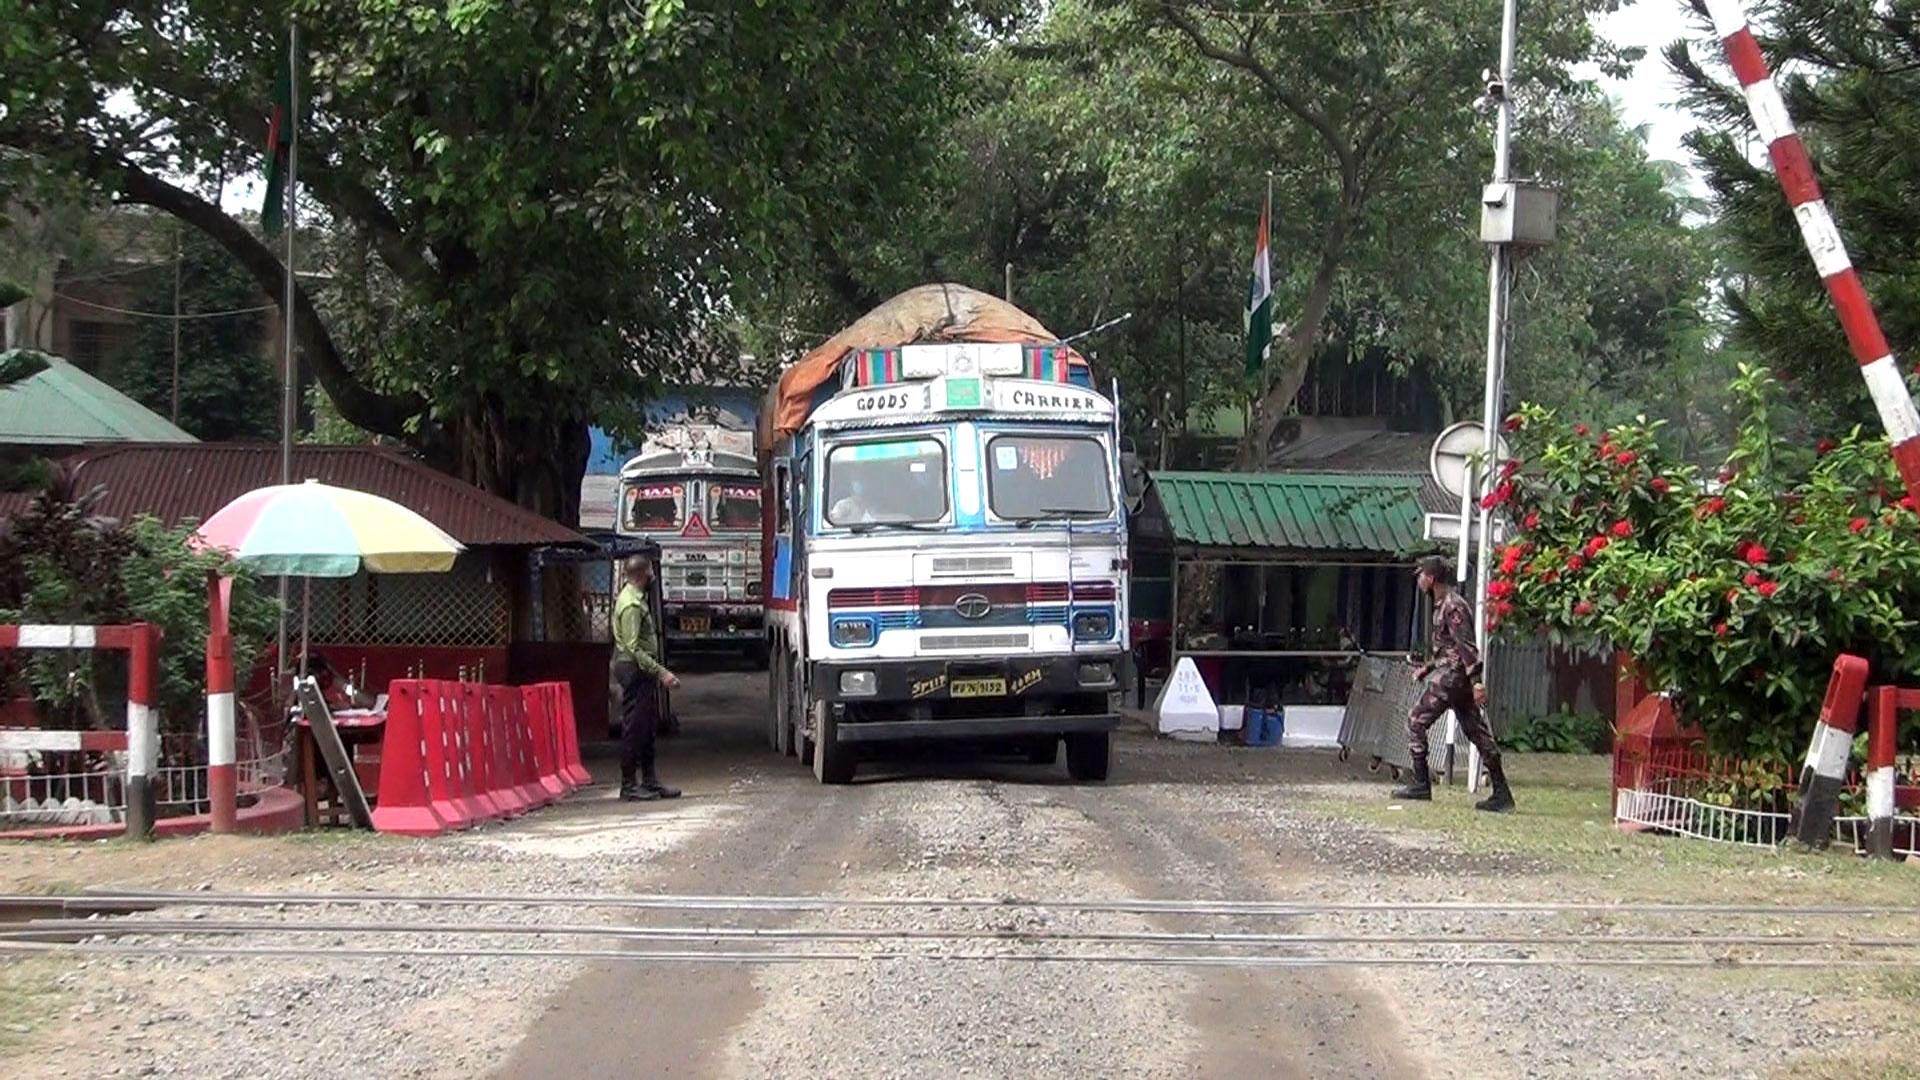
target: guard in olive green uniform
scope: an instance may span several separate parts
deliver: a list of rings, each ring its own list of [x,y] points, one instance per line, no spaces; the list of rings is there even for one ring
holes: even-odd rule
[[[621,690],[622,742],[620,798],[633,802],[678,797],[682,792],[662,784],[656,775],[655,738],[659,712],[659,687],[676,688],[680,681],[659,662],[659,640],[647,591],[652,579],[652,563],[643,556],[630,557],[624,564],[626,580],[615,601],[612,620],[615,649],[614,673]]]
[[[1445,559],[1432,555],[1418,564],[1418,589],[1434,598],[1428,662],[1416,672],[1417,679],[1431,678],[1409,716],[1409,748],[1412,761],[1412,782],[1392,792],[1395,799],[1431,800],[1431,779],[1428,761],[1428,731],[1445,712],[1452,710],[1471,743],[1479,750],[1494,788],[1490,797],[1476,804],[1477,810],[1506,811],[1515,805],[1503,770],[1500,750],[1479,706],[1485,689],[1476,682],[1481,666],[1471,608],[1453,587],[1452,568]]]

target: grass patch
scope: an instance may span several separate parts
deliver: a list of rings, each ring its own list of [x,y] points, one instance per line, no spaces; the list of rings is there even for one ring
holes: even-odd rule
[[[58,1003],[55,979],[58,968],[53,961],[36,957],[0,960],[0,1059],[17,1052],[31,1041],[35,1033],[52,1018]]]
[[[1505,757],[1519,807],[1515,813],[1494,815],[1476,811],[1464,785],[1437,786],[1432,804],[1395,804],[1382,797],[1364,800],[1329,798],[1316,801],[1325,812],[1384,829],[1444,835],[1450,845],[1467,854],[1515,856],[1539,860],[1557,869],[1610,881],[1623,899],[1726,900],[1746,896],[1803,903],[1852,902],[1912,905],[1920,894],[1920,872],[1911,866],[1862,859],[1845,852],[1810,853],[1745,847],[1618,830],[1611,820],[1610,759],[1604,756],[1509,754]]]

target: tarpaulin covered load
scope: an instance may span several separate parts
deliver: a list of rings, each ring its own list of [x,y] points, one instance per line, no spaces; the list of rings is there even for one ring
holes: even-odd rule
[[[944,342],[1054,344],[1059,338],[1027,313],[1000,298],[957,284],[931,284],[910,289],[888,300],[812,350],[781,374],[760,410],[758,444],[763,453],[802,426],[812,407],[815,392],[837,377],[841,364],[854,349],[888,348],[912,344]],[[1084,366],[1085,360],[1068,350],[1069,364]]]

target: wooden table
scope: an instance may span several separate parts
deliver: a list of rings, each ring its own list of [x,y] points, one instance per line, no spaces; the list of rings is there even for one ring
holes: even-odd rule
[[[352,824],[345,807],[336,793],[331,779],[320,763],[320,753],[309,722],[303,714],[292,718],[298,732],[297,749],[301,772],[301,787],[305,805],[306,825]],[[385,710],[352,709],[332,713],[333,722],[350,759],[358,746],[378,745],[383,738],[386,715]]]

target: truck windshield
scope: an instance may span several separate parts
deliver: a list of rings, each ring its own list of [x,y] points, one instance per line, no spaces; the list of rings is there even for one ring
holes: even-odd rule
[[[941,521],[947,513],[947,480],[944,448],[938,441],[924,437],[840,444],[828,452],[825,501],[827,523],[838,526],[929,523]]]
[[[708,514],[712,527],[719,530],[758,530],[761,522],[761,507],[759,488],[743,485],[708,482]]]
[[[1106,451],[1097,440],[1088,437],[1057,435],[998,435],[988,441],[988,481],[990,505],[995,515],[1005,520],[1028,520],[1071,516],[1106,515],[1113,509]]]
[[[680,484],[630,484],[624,493],[623,519],[629,530],[642,531],[680,528],[682,521],[684,486]]]

